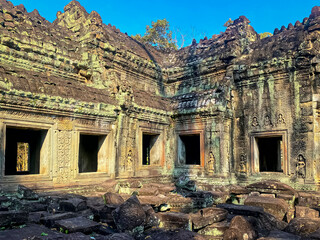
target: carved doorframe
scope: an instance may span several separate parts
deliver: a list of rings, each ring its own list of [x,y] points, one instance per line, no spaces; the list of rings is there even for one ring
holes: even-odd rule
[[[287,176],[289,172],[288,155],[288,135],[287,130],[276,130],[274,131],[254,132],[250,134],[250,154],[251,152],[250,165],[251,173],[260,173],[260,167],[259,156],[257,156],[259,153],[258,149],[257,138],[270,137],[282,137],[283,145],[283,173]]]

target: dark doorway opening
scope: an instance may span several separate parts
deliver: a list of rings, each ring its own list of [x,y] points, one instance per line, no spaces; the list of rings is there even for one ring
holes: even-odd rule
[[[260,172],[283,172],[283,155],[282,138],[281,136],[279,137],[264,137],[258,138],[256,139],[258,144],[259,152],[259,156]]]
[[[143,154],[142,165],[151,165],[151,162],[154,162],[160,153],[159,154],[159,149],[156,149],[156,143],[158,139],[159,135],[160,134],[153,134],[143,133],[143,137],[142,135],[143,141]]]
[[[6,130],[6,138],[5,161],[5,175],[20,175],[35,174],[39,174],[40,164],[40,152],[42,148],[44,140],[48,130],[27,129],[7,127]]]
[[[93,172],[97,172],[98,166],[98,156],[99,150],[101,146],[101,143],[103,136],[92,135],[80,134],[79,153],[79,160],[78,165],[79,169],[79,173]]]
[[[181,150],[186,152],[181,154],[185,156],[185,164],[190,165],[200,165],[200,134],[195,134],[191,135],[181,135],[179,136],[181,140],[183,145],[181,149],[183,149]]]

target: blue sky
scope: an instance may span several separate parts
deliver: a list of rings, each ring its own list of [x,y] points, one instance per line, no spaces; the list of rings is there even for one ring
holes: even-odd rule
[[[280,29],[282,25],[287,27],[289,23],[295,24],[296,20],[302,21],[303,18],[310,15],[312,7],[320,4],[318,0],[294,0],[288,1],[274,0],[260,1],[256,0],[240,1],[231,0],[227,1],[223,0],[215,1],[203,0],[199,1],[195,0],[176,1],[172,0],[151,1],[143,0],[128,1],[122,0],[78,0],[89,13],[94,10],[100,14],[104,23],[114,25],[122,31],[132,35],[139,33],[144,34],[146,25],[150,25],[152,21],[165,18],[169,21],[171,28],[180,36],[180,32],[185,36],[186,40],[184,46],[189,45],[193,37],[198,41],[205,36],[209,38],[214,34],[218,34],[226,28],[222,26],[229,18],[235,19],[244,14],[251,22],[251,24],[258,33],[267,32],[272,32],[276,28]],[[56,0],[52,1],[36,0],[12,0],[13,5],[23,4],[29,12],[36,8],[41,15],[51,22],[55,20],[57,11],[63,11],[63,7],[68,4],[71,0]]]

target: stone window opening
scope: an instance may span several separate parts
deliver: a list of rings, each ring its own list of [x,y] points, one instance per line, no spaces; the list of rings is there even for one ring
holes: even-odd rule
[[[200,134],[192,134],[188,135],[179,135],[178,143],[179,161],[181,164],[190,165],[200,165],[201,160],[200,149]]]
[[[256,140],[258,148],[257,148],[259,159],[259,166],[260,172],[283,172],[284,168],[283,147],[283,141],[282,136],[275,136],[273,137],[257,137]]]
[[[103,157],[104,153],[103,146],[106,139],[106,135],[96,135],[84,134],[80,134],[79,149],[78,165],[79,173],[83,173],[98,172],[99,170],[99,159]]]
[[[40,159],[41,153],[47,133],[47,130],[34,129],[20,128],[6,127],[6,137],[5,160],[5,175],[17,175],[40,174]]]
[[[142,165],[146,166],[155,164],[159,164],[160,158],[160,142],[159,138],[160,134],[143,133],[142,138]]]

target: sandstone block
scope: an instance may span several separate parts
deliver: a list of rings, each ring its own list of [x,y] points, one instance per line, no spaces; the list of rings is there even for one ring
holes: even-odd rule
[[[144,187],[138,190],[138,195],[141,196],[155,196],[159,194],[158,188],[152,187]]]
[[[139,201],[136,196],[132,196],[125,202],[115,209],[112,213],[113,218],[118,230],[123,231],[128,230],[130,231],[139,226],[141,226],[145,224],[146,218],[146,214]]]
[[[227,240],[242,239],[251,240],[256,239],[257,234],[249,222],[242,216],[236,216],[231,220],[229,229],[226,230],[224,234],[223,240]]]
[[[105,204],[119,205],[125,202],[124,201],[123,199],[119,194],[115,193],[107,192],[109,193],[105,193],[104,196]]]
[[[292,220],[290,222],[286,228],[284,230],[287,232],[304,236],[312,233],[316,231],[320,228],[320,218],[303,218],[299,217],[301,218],[295,218]]]
[[[61,201],[59,205],[60,205],[60,209],[63,211],[76,212],[81,211],[87,209],[87,204],[85,200],[78,198],[74,198],[70,199]]]
[[[12,226],[13,225],[18,225],[26,223],[28,220],[28,214],[27,212],[19,211],[0,211],[0,227]]]
[[[162,229],[151,229],[151,230],[144,233],[144,238],[142,239],[163,240],[205,240],[205,238],[198,234],[194,232],[189,231],[184,229],[170,230],[169,231]]]
[[[271,197],[270,197],[250,196],[252,197],[248,197],[245,201],[244,204],[250,206],[263,207],[264,211],[269,213],[276,217],[277,219],[282,220],[289,209],[289,205],[288,204],[285,200]]]
[[[222,221],[226,219],[228,213],[229,212],[223,209],[211,207],[212,208],[207,208],[199,210],[196,214],[190,214],[191,219],[193,224],[193,228],[195,229],[199,229],[214,223]]]
[[[95,222],[83,217],[74,217],[76,218],[72,218],[60,220],[56,221],[57,228],[58,227],[59,227],[65,230],[68,230],[69,233],[79,232],[86,233],[90,233],[96,230],[97,230],[100,225],[99,223]]]
[[[319,218],[319,212],[316,210],[306,207],[300,206],[296,206],[295,209],[295,217],[300,217],[304,218],[302,217],[311,218]]]
[[[187,214],[175,212],[167,212],[163,213],[157,213],[157,217],[159,218],[160,222],[160,223],[159,227],[167,230],[171,230],[180,229],[178,228],[184,229],[191,230],[192,228],[191,220],[189,215]]]
[[[64,219],[76,217],[76,214],[74,213],[69,212],[67,213],[63,213],[47,216],[42,217],[40,221],[43,224],[47,227],[51,228],[56,226],[56,221]]]
[[[223,236],[225,232],[229,227],[230,224],[226,221],[224,221],[220,222],[214,223],[203,228],[198,231],[199,234],[204,235],[216,237],[223,237]]]

